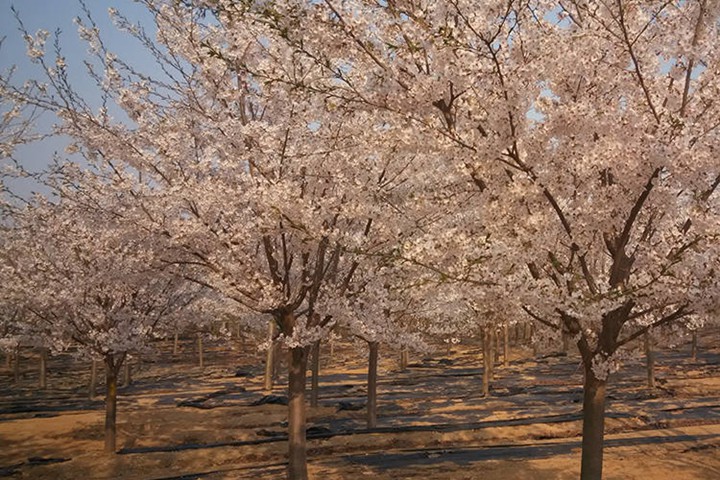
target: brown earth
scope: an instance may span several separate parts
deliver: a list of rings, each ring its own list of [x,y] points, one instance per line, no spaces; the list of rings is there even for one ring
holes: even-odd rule
[[[337,348],[332,359],[324,351],[319,408],[309,409],[309,471],[313,479],[575,479],[579,477],[579,437],[581,417],[581,375],[577,356],[549,355],[537,357],[521,345],[514,346],[509,367],[498,366],[490,398],[481,397],[481,353],[476,346],[462,345],[412,364],[404,373],[397,370],[396,354],[386,349],[380,365],[378,429],[365,429],[365,410],[340,410],[341,403],[360,406],[365,398],[363,357],[348,348]],[[251,348],[229,351],[218,343],[207,355],[205,369],[193,365],[192,341],[184,344],[185,355],[175,359],[168,353],[156,354],[134,368],[133,384],[120,390],[117,455],[103,455],[103,401],[86,399],[87,370],[69,355],[52,359],[48,390],[35,390],[37,379],[32,351],[24,354],[21,384],[12,384],[10,369],[0,371],[0,477],[38,479],[188,479],[283,478],[286,443],[284,438],[285,406],[272,404],[250,405],[263,397],[261,356]],[[607,410],[604,474],[605,479],[720,479],[720,348],[717,332],[704,334],[698,360],[689,359],[689,345],[659,353],[657,364],[658,389],[645,388],[645,372],[640,361],[628,363],[611,381]],[[282,377],[272,394],[283,396]]]

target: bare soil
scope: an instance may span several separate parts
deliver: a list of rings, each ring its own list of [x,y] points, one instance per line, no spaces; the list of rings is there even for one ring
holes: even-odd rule
[[[414,358],[406,371],[398,371],[398,354],[381,348],[378,427],[370,431],[365,428],[365,358],[348,347],[323,351],[319,408],[309,409],[309,469],[312,478],[319,479],[575,479],[579,477],[582,375],[577,355],[548,354],[537,356],[521,345],[513,346],[509,367],[497,366],[490,397],[481,396],[482,353],[477,346],[461,345],[424,359]],[[173,357],[169,343],[158,344],[158,353],[133,366],[133,384],[119,389],[118,454],[103,454],[103,399],[88,400],[89,368],[68,354],[51,359],[47,390],[37,390],[37,356],[28,349],[21,358],[22,378],[15,385],[10,367],[0,369],[0,477],[36,479],[284,479],[286,407],[280,404],[258,404],[267,392],[262,391],[262,356],[253,347],[210,345],[203,370],[194,364],[194,341],[187,339],[181,355]],[[691,360],[689,344],[657,354],[658,389],[646,388],[646,374],[641,360],[629,363],[611,379],[607,409],[604,475],[605,479],[720,479],[720,331],[708,331],[702,336],[698,360]],[[272,394],[281,399],[285,393],[281,375]]]

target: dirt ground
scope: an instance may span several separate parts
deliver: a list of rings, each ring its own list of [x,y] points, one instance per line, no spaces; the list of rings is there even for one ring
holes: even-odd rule
[[[386,348],[380,364],[378,428],[368,431],[365,427],[365,367],[362,355],[346,347],[323,352],[319,408],[309,409],[309,470],[313,479],[539,479],[575,479],[579,477],[582,377],[577,355],[538,354],[520,345],[513,347],[509,366],[498,366],[490,398],[481,397],[481,351],[474,345],[461,345],[427,358],[413,358],[407,371],[398,371],[397,355]],[[133,384],[120,389],[117,455],[103,455],[103,404],[101,398],[89,401],[86,388],[90,369],[68,355],[51,360],[48,389],[38,391],[35,360],[29,351],[24,355],[21,383],[13,384],[11,368],[0,370],[0,477],[24,479],[269,479],[284,478],[286,407],[276,403],[256,404],[263,400],[261,354],[237,344],[232,352],[218,344],[206,354],[205,369],[194,365],[193,342],[183,344],[183,355],[173,357],[167,348],[133,366]],[[690,359],[689,344],[657,355],[658,389],[648,390],[643,363],[631,362],[612,378],[608,394],[604,479],[720,479],[720,331],[704,333],[697,360]],[[272,393],[281,401],[284,394],[282,375]]]

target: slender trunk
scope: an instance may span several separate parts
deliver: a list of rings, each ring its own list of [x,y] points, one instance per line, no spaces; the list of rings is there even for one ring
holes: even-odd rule
[[[202,333],[198,333],[197,340],[198,356],[199,366],[200,368],[204,368],[204,357],[203,342]]]
[[[335,342],[331,340],[329,341],[330,349],[329,356],[331,361],[334,357],[335,353]]]
[[[91,367],[89,387],[89,398],[90,400],[94,399],[96,393],[97,385],[97,360],[93,359]]]
[[[369,354],[367,396],[367,429],[374,429],[377,425],[377,373],[379,345],[377,342],[369,342]]]
[[[566,354],[568,354],[570,349],[570,338],[568,334],[564,330],[561,334],[562,344],[562,352]]]
[[[306,429],[306,412],[305,399],[307,356],[307,350],[301,347],[291,348],[289,354],[289,376],[288,431],[289,449],[288,480],[307,480]]]
[[[406,347],[401,350],[400,357],[400,370],[402,371],[406,371],[408,367],[409,361],[409,353]]]
[[[590,366],[585,365],[583,416],[582,458],[581,463],[581,480],[601,480],[602,476],[604,425],[604,416],[606,389],[606,381],[597,379]]]
[[[494,365],[499,364],[500,358],[501,345],[500,344],[500,335],[499,335],[497,330],[493,329],[493,335],[494,345],[493,344],[494,351]],[[493,375],[495,371],[493,367]]]
[[[106,379],[106,395],[105,404],[106,408],[105,415],[105,438],[104,451],[107,453],[114,453],[116,450],[116,427],[117,405],[117,377],[118,367],[115,363],[112,354],[105,359]]]
[[[268,392],[272,391],[273,387],[274,379],[275,353],[275,348],[274,341],[276,330],[276,324],[274,320],[271,320],[269,325],[268,336],[269,346],[266,354],[266,358],[264,382],[264,389]]]
[[[311,407],[315,408],[318,406],[319,386],[319,377],[320,355],[320,342],[319,340],[314,343],[312,350],[312,359],[311,370],[312,374],[311,383]]]
[[[647,373],[648,387],[652,389],[656,387],[654,368],[655,360],[655,355],[653,349],[652,340],[650,336],[649,332],[645,332],[644,337],[646,360]]]
[[[47,363],[48,355],[47,351],[44,347],[40,352],[39,373],[39,388],[44,390],[47,386]]]
[[[179,352],[179,335],[177,331],[174,333],[173,346],[173,353],[172,351],[173,356],[177,356]]]
[[[14,371],[13,375],[15,384],[18,384],[20,381],[21,372],[20,369],[20,347],[18,346],[15,350],[15,354]]]
[[[5,351],[5,365],[7,370],[9,370],[11,369],[12,359],[12,353],[9,351]]]
[[[483,360],[483,373],[482,382],[483,396],[489,396],[491,371],[493,362],[492,353],[492,342],[489,328],[484,328],[482,336]]]
[[[122,386],[125,387],[129,386],[131,383],[131,370],[130,359],[126,358],[123,368],[123,377]]]
[[[509,327],[506,323],[503,327],[503,366],[508,368],[509,364]]]
[[[693,331],[692,334],[691,354],[691,358],[693,361],[697,361],[698,347],[698,338],[697,331]]]

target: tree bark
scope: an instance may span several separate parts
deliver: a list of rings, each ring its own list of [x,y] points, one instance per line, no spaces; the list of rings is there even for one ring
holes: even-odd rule
[[[314,408],[318,406],[319,389],[319,377],[320,355],[320,341],[318,340],[313,344],[312,353],[312,358],[311,371],[312,375],[311,382],[311,400],[310,405]]]
[[[606,381],[597,379],[589,364],[585,366],[583,413],[583,426],[581,472],[581,480],[601,480],[602,476],[604,430],[604,416],[606,389]]]
[[[400,370],[404,372],[405,371],[407,370],[409,362],[409,353],[407,349],[408,348],[403,348],[400,353]]]
[[[289,350],[289,378],[288,429],[289,451],[288,480],[307,480],[306,430],[305,390],[306,386],[307,348],[297,347]]]
[[[490,386],[490,380],[492,372],[493,357],[492,350],[492,338],[489,328],[484,328],[482,335],[483,359],[483,371],[482,382],[483,396],[489,396]]]
[[[40,352],[39,373],[39,388],[44,390],[47,386],[47,362],[48,356],[47,349],[42,348]]]
[[[646,360],[647,375],[648,387],[652,389],[656,387],[654,366],[655,364],[655,355],[653,349],[652,340],[650,336],[649,332],[645,332],[644,337]]]
[[[276,331],[276,325],[275,320],[271,320],[269,325],[268,336],[269,346],[266,354],[266,358],[264,382],[264,390],[267,392],[271,392],[273,388],[274,378],[275,356],[274,340]]]
[[[202,333],[198,333],[197,339],[198,357],[199,366],[200,368],[204,368],[204,355],[203,342]]]
[[[108,355],[105,360],[106,380],[106,396],[105,403],[106,407],[105,416],[105,436],[104,451],[107,453],[114,453],[116,450],[116,427],[117,405],[117,380],[119,368],[122,360],[116,363],[113,355]]]
[[[130,359],[126,358],[123,368],[123,380],[122,384],[124,388],[130,385],[132,380],[131,377],[131,370]]]
[[[369,342],[369,354],[367,396],[367,429],[374,429],[377,425],[377,375],[379,344],[376,342]]]
[[[508,368],[509,364],[509,327],[506,323],[503,327],[503,366]]]
[[[97,386],[97,360],[93,359],[91,367],[89,387],[89,400],[93,400],[95,397]]]

